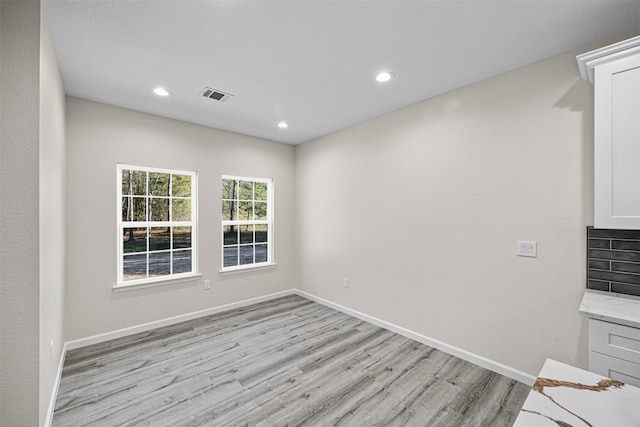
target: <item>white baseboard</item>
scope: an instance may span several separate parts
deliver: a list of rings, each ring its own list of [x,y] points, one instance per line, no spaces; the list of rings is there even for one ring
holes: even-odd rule
[[[297,289],[292,289],[203,310],[143,324],[114,331],[66,342],[64,352],[75,349],[125,336],[206,316],[258,303],[293,294],[303,297],[357,318],[414,340],[510,378],[531,386],[535,381],[535,377],[526,373],[478,355],[385,321]],[[55,404],[55,395],[51,401]]]
[[[531,386],[534,384],[536,378],[526,373],[467,351],[420,334],[377,318],[368,315],[300,290],[294,289],[293,293],[321,304],[388,330],[462,359],[487,369]]]
[[[55,409],[55,405],[57,397],[63,368],[67,350],[67,344],[64,342],[61,354],[57,369],[56,376],[53,386],[48,407],[46,418],[44,422],[44,427],[51,427],[53,415]]]
[[[294,290],[287,290],[263,296],[198,311],[159,320],[92,336],[66,342],[67,351],[115,339],[141,332],[145,332],[153,329],[203,317],[214,314],[258,303],[285,296],[294,294]]]

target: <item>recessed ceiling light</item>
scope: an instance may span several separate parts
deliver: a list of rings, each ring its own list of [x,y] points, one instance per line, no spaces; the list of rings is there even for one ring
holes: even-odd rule
[[[386,82],[390,80],[394,75],[392,72],[384,71],[385,72],[381,72],[376,76],[376,80],[379,82]]]
[[[163,96],[167,96],[171,93],[165,89],[161,87],[155,87],[153,90],[153,91],[156,95]]]
[[[284,129],[284,128],[288,128],[289,124],[286,122],[282,121],[277,124],[278,127]]]

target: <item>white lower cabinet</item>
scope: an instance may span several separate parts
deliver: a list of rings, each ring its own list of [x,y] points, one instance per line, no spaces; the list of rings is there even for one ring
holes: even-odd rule
[[[593,319],[589,319],[589,371],[635,386],[640,388],[640,329],[608,322]]]
[[[604,355],[596,352],[590,351],[589,354],[589,359],[590,371],[624,383],[638,387],[640,387],[640,364],[635,363],[609,356]]]

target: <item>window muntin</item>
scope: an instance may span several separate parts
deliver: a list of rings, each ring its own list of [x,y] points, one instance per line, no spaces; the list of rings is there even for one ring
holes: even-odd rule
[[[268,179],[227,176],[222,176],[222,270],[231,270],[271,264],[273,247],[272,240],[272,181]]]
[[[196,271],[196,173],[191,171],[182,171],[125,165],[117,165],[118,186],[118,285],[131,285],[178,277],[193,275]]]

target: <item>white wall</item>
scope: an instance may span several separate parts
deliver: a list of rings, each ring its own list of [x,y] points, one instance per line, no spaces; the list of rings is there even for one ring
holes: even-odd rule
[[[73,340],[289,289],[293,281],[293,210],[294,146],[263,140],[73,98],[67,98],[67,278],[65,318],[67,340]],[[200,281],[115,293],[111,288],[116,282],[117,253],[116,208],[116,167],[118,163],[197,171],[199,183],[199,229],[200,269],[204,279],[212,279],[212,289],[204,291]],[[277,269],[219,277],[221,251],[220,200],[221,198],[221,174],[273,178],[275,191],[275,258]],[[172,102],[169,98],[158,102]]]
[[[40,1],[0,1],[0,110],[1,116],[0,141],[0,269],[0,426],[38,426],[39,388],[39,193],[39,88]]]
[[[577,313],[585,287],[585,228],[592,220],[592,87],[580,78],[575,59],[577,51],[554,57],[363,123],[296,147],[296,248],[299,280],[302,290],[534,375],[547,357],[584,367],[586,363],[586,322]],[[538,241],[538,258],[522,258],[515,255],[517,239]],[[350,277],[350,289],[343,288],[343,277]]]
[[[48,26],[46,17],[43,12],[41,16],[40,81],[40,125],[39,166],[40,176],[39,183],[40,219],[39,249],[40,269],[40,424],[44,423],[47,413],[48,406],[53,390],[63,347],[64,335],[65,237],[65,112],[66,99],[57,61]],[[50,342],[54,343],[51,351]]]

